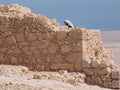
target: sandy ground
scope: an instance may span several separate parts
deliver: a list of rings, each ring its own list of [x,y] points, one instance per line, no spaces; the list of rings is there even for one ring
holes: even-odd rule
[[[105,47],[109,49],[113,52],[115,62],[118,67],[120,67],[120,31],[104,31],[103,33],[102,31],[102,36],[104,44]]]
[[[84,90],[82,89],[87,90],[111,90],[109,89],[103,88],[98,86],[90,85],[88,85],[84,83],[84,79],[85,75],[78,72],[77,73],[73,72],[69,72],[62,70],[58,72],[35,72],[29,71],[26,67],[20,66],[4,65],[0,65],[0,90]]]
[[[110,90],[112,89],[108,89],[100,87],[96,85],[88,85],[84,83],[84,79],[85,75],[84,74],[72,72],[70,73],[66,71],[52,72],[35,72],[29,71],[26,67],[20,66],[14,66],[4,65],[0,65],[0,90]],[[109,49],[114,53],[115,58],[115,62],[119,67],[120,65],[120,39],[120,31],[112,32],[108,32],[108,31],[106,32],[102,32],[102,36],[104,44],[105,47]]]

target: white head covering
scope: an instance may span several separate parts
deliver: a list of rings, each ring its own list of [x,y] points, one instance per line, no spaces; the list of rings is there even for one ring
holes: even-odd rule
[[[68,20],[65,20],[64,23],[67,24],[68,27],[74,28],[73,24],[71,24],[73,23]]]

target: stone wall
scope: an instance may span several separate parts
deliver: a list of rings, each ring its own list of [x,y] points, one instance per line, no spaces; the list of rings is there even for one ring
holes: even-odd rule
[[[78,28],[75,29],[61,28],[55,19],[49,19],[47,18],[43,15],[38,14],[38,15],[31,13],[31,10],[25,7],[21,7],[21,6],[14,4],[16,5],[4,6],[0,6],[0,63],[3,64],[22,65],[26,66],[31,70],[37,70],[41,71],[48,70],[62,70],[60,69],[71,71],[83,71],[86,75],[86,82],[90,83],[94,83],[105,87],[114,88],[120,88],[119,83],[119,77],[120,75],[118,69],[115,65],[113,59],[112,53],[108,50],[104,48],[101,38],[101,36],[100,31],[96,31]]]
[[[100,31],[95,31],[89,30],[91,31],[85,30],[83,33],[83,62],[82,60],[83,64],[82,63],[83,67],[83,70],[86,75],[87,79],[86,77],[86,82],[89,83],[95,83],[101,86],[103,86],[109,88],[120,88],[120,80],[119,82],[120,76],[120,72],[116,66],[115,66],[112,53],[111,51],[104,48],[101,37]]]
[[[7,10],[8,11],[0,12],[2,13],[0,19],[0,63],[3,64],[23,65],[29,67],[30,70],[37,70],[41,71],[46,70],[55,70],[66,69],[70,71],[79,71],[81,70],[82,52],[81,53],[82,49],[81,40],[82,34],[81,30],[70,30],[65,31],[61,29],[61,30],[58,31],[53,29],[56,27],[57,29],[58,25],[58,24],[55,19],[50,20],[45,17],[46,16],[40,15],[35,15],[31,13],[29,8],[27,13],[27,8],[26,7],[26,12],[22,12],[19,8],[23,8],[17,5],[14,5],[10,6],[6,6]],[[19,9],[17,10],[11,10],[12,7],[16,7]]]

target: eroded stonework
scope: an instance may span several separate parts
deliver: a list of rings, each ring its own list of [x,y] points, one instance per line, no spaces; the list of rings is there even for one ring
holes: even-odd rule
[[[46,70],[58,70],[79,71],[83,71],[86,75],[86,82],[91,83],[97,84],[105,87],[112,88],[120,88],[119,83],[120,74],[117,67],[115,66],[112,53],[108,50],[104,48],[101,38],[101,35],[99,30],[90,30],[79,28],[71,29],[67,29],[69,28],[59,26],[59,23],[54,19],[49,19],[43,15],[39,14],[33,14],[29,8],[23,7],[16,4],[12,4],[14,5],[4,6],[0,6],[0,63],[3,64],[21,65],[26,66],[31,70],[45,71]]]

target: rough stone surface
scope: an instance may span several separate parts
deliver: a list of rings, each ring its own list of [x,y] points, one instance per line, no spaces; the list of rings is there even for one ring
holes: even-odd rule
[[[112,71],[111,76],[113,79],[120,79],[120,71]]]
[[[36,14],[32,13],[30,9],[25,7],[20,6],[16,4],[5,6],[0,6],[0,64],[4,64],[21,65],[26,66],[31,70],[36,70],[41,71],[48,70],[46,71],[53,70],[59,70],[78,71],[82,71],[87,75],[86,77],[86,81],[90,83],[98,84],[105,87],[112,88],[120,88],[119,83],[119,79],[120,73],[119,73],[115,71],[119,68],[115,66],[113,58],[112,52],[104,48],[101,37],[101,34],[99,30],[89,30],[82,28],[78,28],[70,29],[62,27],[60,27],[58,22],[54,19],[49,19],[43,15],[41,14]],[[74,83],[77,82],[73,79],[72,79],[67,81],[70,83]]]

